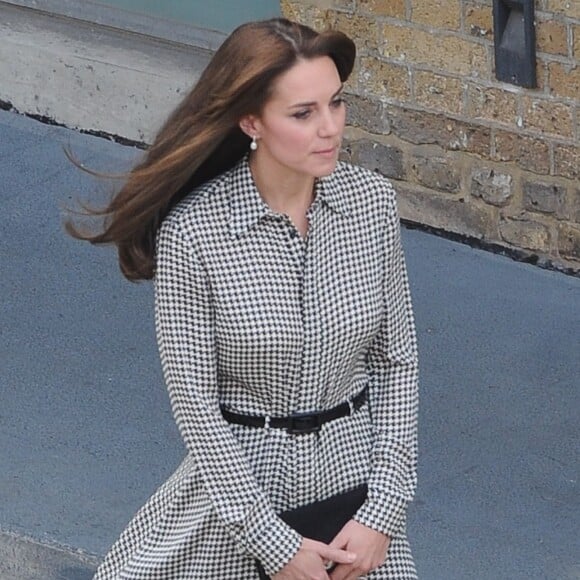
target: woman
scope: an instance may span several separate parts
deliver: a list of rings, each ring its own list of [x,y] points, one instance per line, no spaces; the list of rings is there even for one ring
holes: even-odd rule
[[[123,274],[131,280],[155,278],[156,324],[163,369],[175,417],[189,452],[182,464],[133,519],[98,570],[94,579],[258,579],[256,560],[273,579],[409,579],[417,577],[405,533],[405,511],[415,488],[417,395],[417,353],[410,299],[402,253],[394,192],[385,178],[337,161],[346,117],[341,90],[354,65],[354,44],[340,32],[319,33],[282,19],[242,25],[224,42],[195,87],[168,120],[141,164],[136,166],[107,210],[104,233],[82,238],[117,245]],[[363,483],[368,485],[368,498],[328,545],[302,536],[276,514],[344,492]]]

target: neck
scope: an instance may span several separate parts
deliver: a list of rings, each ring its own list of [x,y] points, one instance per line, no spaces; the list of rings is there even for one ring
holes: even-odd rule
[[[263,200],[276,212],[291,215],[297,211],[304,211],[310,206],[313,197],[314,183],[314,177],[293,171],[271,159],[265,160],[257,152],[250,157],[250,166],[256,186]]]

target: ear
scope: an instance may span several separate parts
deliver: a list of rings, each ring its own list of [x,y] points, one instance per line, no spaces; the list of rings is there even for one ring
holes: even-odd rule
[[[248,115],[240,119],[239,124],[240,129],[247,135],[252,138],[255,137],[259,137],[260,127],[260,123],[258,119],[255,115]]]

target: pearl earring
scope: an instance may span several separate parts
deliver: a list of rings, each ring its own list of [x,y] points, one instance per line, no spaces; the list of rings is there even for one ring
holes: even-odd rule
[[[250,148],[252,151],[256,151],[258,147],[257,141],[255,136],[253,136],[250,144]]]

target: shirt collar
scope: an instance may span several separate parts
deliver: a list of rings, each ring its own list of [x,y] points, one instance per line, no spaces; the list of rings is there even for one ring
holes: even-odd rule
[[[231,170],[229,184],[230,194],[229,198],[230,216],[230,230],[237,237],[241,237],[246,234],[262,219],[267,216],[275,216],[276,214],[262,198],[256,186],[250,169],[247,155]],[[333,210],[345,216],[351,215],[346,191],[340,187],[338,181],[331,175],[317,179],[315,185],[315,202],[319,201],[327,205]]]
[[[340,171],[340,162],[333,173],[327,176],[317,179],[315,185],[315,195],[317,200],[319,199],[334,211],[344,216],[351,216],[351,209],[349,201],[350,192],[342,181],[337,178],[337,172]]]
[[[271,209],[262,199],[256,187],[248,162],[247,154],[231,171],[230,176],[229,188],[230,226],[231,231],[236,237],[240,237],[244,235],[251,229],[265,216],[274,213]]]

